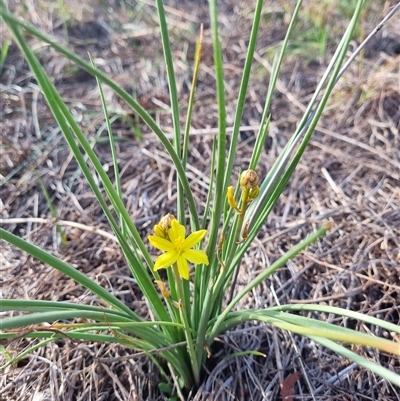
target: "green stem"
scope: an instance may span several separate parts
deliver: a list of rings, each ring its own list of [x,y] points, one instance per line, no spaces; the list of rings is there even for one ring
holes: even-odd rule
[[[197,360],[199,365],[198,367],[199,371],[203,362],[205,353],[204,352],[204,346],[206,338],[206,334],[209,322],[210,316],[211,311],[214,304],[211,301],[213,293],[213,284],[211,279],[205,296],[202,311],[201,309],[200,319],[196,336],[197,356]]]
[[[218,232],[220,225],[220,220],[223,209],[225,192],[224,185],[226,170],[226,108],[223,65],[223,61],[220,41],[219,38],[219,24],[218,17],[217,0],[209,0],[209,4],[210,26],[212,34],[213,44],[217,96],[218,108],[218,135],[214,138],[217,143],[215,187],[219,189],[215,191],[209,232],[210,234],[207,250],[210,263],[210,267],[214,266],[215,249],[218,238]],[[208,280],[212,273],[212,269],[203,276],[202,288],[206,288]]]
[[[205,336],[210,314],[212,310],[219,311],[223,294],[221,290],[226,278],[227,270],[226,266],[222,266],[215,284],[209,283],[204,301],[204,305],[201,314],[197,336],[197,344],[198,348],[197,353],[199,362],[202,358],[203,346],[205,340]],[[235,227],[234,245],[233,245],[228,262],[231,263],[235,254],[237,246],[240,242],[244,220],[248,205],[250,189],[243,187],[242,190],[242,201]],[[229,303],[233,296],[233,291],[239,270],[239,266],[237,266],[234,279],[233,278],[229,302]]]
[[[248,201],[250,189],[242,186],[242,197],[241,207],[238,212],[238,216],[236,224],[234,240],[227,259],[225,264],[225,268],[222,269],[215,284],[213,294],[212,303],[214,304],[216,300],[216,297],[220,295],[221,291],[220,292],[221,287],[225,281],[226,275],[229,269],[228,268],[233,260],[240,241],[243,227],[244,219],[249,203]],[[235,270],[231,285],[228,303],[232,300],[235,286],[237,280],[239,269],[239,263],[238,263]]]
[[[180,300],[179,301],[179,306],[181,317],[182,323],[185,328],[184,330],[187,343],[188,350],[193,373],[196,386],[200,386],[200,369],[197,362],[197,357],[193,342],[191,333],[191,329],[189,325],[187,312],[185,302],[185,297],[182,280],[176,262],[172,266],[172,270],[174,275],[177,289]]]

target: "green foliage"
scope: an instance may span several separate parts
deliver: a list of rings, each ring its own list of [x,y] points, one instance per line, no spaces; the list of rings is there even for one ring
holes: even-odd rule
[[[359,2],[356,0],[325,0],[317,2],[306,3],[299,15],[293,34],[293,39],[288,48],[288,53],[311,61],[318,60],[325,57],[338,46],[341,30],[346,26],[348,19],[352,17],[357,8]],[[359,40],[363,39],[363,30],[361,24],[357,24],[354,28],[353,33],[353,38]],[[370,1],[364,1],[362,13],[372,14],[369,9],[378,5]]]
[[[306,336],[369,369],[393,383],[399,380],[398,375],[351,352],[338,343],[357,344],[399,354],[397,343],[298,315],[299,310],[322,311],[318,305],[286,305],[258,310],[235,311],[238,302],[257,286],[327,232],[330,224],[325,224],[301,241],[262,272],[235,296],[236,275],[243,256],[264,224],[303,155],[339,75],[350,41],[354,34],[364,1],[357,1],[351,14],[351,18],[329,66],[308,106],[298,127],[266,177],[259,180],[255,172],[269,127],[271,102],[282,63],[301,10],[301,0],[296,4],[282,46],[276,55],[262,117],[250,166],[244,166],[239,182],[230,189],[240,127],[262,13],[262,1],[257,1],[237,105],[231,139],[227,146],[226,108],[223,59],[219,35],[219,24],[216,0],[210,0],[210,17],[214,56],[218,112],[218,133],[214,138],[211,185],[205,215],[201,216],[185,172],[188,149],[188,138],[201,50],[201,38],[198,45],[193,82],[185,127],[181,128],[181,114],[168,27],[163,2],[158,0],[157,5],[160,30],[168,79],[174,135],[172,143],[150,115],[136,100],[96,67],[93,61],[89,63],[32,26],[12,15],[1,2],[1,16],[27,60],[43,92],[57,122],[83,174],[102,208],[129,267],[151,310],[154,320],[146,321],[105,289],[76,269],[42,249],[0,228],[0,237],[31,255],[65,274],[101,299],[108,307],[92,306],[48,301],[2,300],[1,310],[29,312],[3,319],[0,339],[12,339],[20,336],[42,340],[7,363],[12,363],[23,355],[59,338],[119,343],[124,346],[145,351],[161,369],[168,383],[160,383],[160,390],[174,397],[174,391],[180,392],[157,359],[152,356],[155,351],[187,390],[201,384],[201,371],[216,336],[245,321],[257,320]],[[122,201],[116,150],[108,111],[102,90],[102,85],[108,85],[144,122],[156,135],[168,153],[177,171],[177,219],[168,215],[155,226],[151,242],[164,251],[157,260],[156,267],[168,268],[167,281],[162,280],[147,249],[147,240],[141,237]],[[25,32],[48,44],[75,64],[93,74],[98,82],[113,159],[115,182],[111,181],[89,142],[26,41]],[[311,15],[307,18],[315,24],[308,33],[320,51],[326,49],[327,29],[322,14],[317,17]],[[400,334],[400,327],[353,312],[351,317]],[[186,260],[197,263],[192,284],[187,281]],[[349,311],[325,307],[325,312],[347,316]],[[191,230],[185,233],[186,217],[189,213]],[[72,323],[55,323],[48,327],[42,323],[63,320]],[[14,330],[22,327],[35,327],[24,332]],[[205,246],[203,228],[208,232]],[[93,169],[100,180],[93,179]],[[228,293],[228,304],[223,308]],[[78,318],[85,323],[74,323]]]
[[[7,58],[8,53],[11,42],[9,41],[4,41],[2,45],[0,55],[0,75],[1,75],[4,64]]]

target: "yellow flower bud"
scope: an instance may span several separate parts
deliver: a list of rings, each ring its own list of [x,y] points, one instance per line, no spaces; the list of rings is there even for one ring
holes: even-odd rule
[[[169,213],[166,215],[160,220],[159,224],[165,232],[169,232],[168,231],[171,227],[171,225],[172,221],[176,219],[172,214]]]
[[[159,224],[158,224],[154,226],[154,231],[155,235],[162,238],[166,238],[166,234],[161,225]]]
[[[231,208],[235,208],[237,207],[237,203],[234,197],[234,188],[233,186],[229,186],[227,190],[227,197],[228,203]]]
[[[163,217],[159,222],[159,223],[154,226],[154,232],[157,237],[162,237],[160,238],[168,239],[168,231],[171,227],[171,222],[176,219],[175,218],[172,214],[169,213]]]
[[[247,170],[243,171],[240,177],[240,186],[249,189],[255,188],[258,184],[258,177],[257,173],[253,170]]]
[[[258,185],[256,186],[249,191],[249,194],[248,199],[251,201],[255,199],[259,194],[260,189]]]

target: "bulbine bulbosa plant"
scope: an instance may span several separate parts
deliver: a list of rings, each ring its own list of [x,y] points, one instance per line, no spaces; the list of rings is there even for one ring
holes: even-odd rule
[[[391,339],[377,337],[320,320],[302,316],[301,311],[338,315],[381,327],[391,333],[400,334],[398,326],[364,314],[333,307],[309,304],[284,305],[255,310],[237,310],[238,302],[256,287],[308,246],[323,236],[332,226],[326,222],[265,269],[242,289],[236,287],[238,270],[242,260],[280,196],[305,150],[335,84],[342,74],[346,53],[364,3],[360,0],[339,45],[296,130],[266,176],[257,176],[257,166],[268,133],[271,101],[284,55],[302,2],[296,5],[282,46],[277,53],[269,81],[269,87],[250,163],[242,168],[238,179],[234,181],[234,164],[243,109],[262,13],[263,0],[256,1],[252,31],[249,40],[232,132],[228,146],[227,135],[222,51],[219,38],[216,0],[209,0],[210,28],[213,42],[218,112],[218,133],[214,139],[210,185],[204,211],[201,216],[185,171],[189,149],[189,133],[201,56],[202,32],[197,47],[192,86],[185,127],[180,126],[180,110],[168,29],[162,0],[157,0],[159,23],[168,75],[171,110],[174,133],[172,141],[139,103],[91,62],[86,61],[28,23],[14,16],[1,1],[0,13],[3,21],[23,53],[80,168],[103,210],[128,266],[150,308],[152,320],[146,320],[94,281],[73,267],[48,252],[1,228],[1,238],[68,276],[97,296],[107,307],[52,301],[36,301],[21,299],[2,299],[1,306],[2,311],[22,311],[1,321],[0,339],[9,341],[22,336],[39,339],[32,347],[11,358],[4,368],[41,346],[60,338],[98,342],[110,342],[146,352],[159,367],[168,384],[180,393],[200,386],[207,360],[216,337],[246,321],[259,321],[307,337],[370,370],[394,384],[399,384],[400,376],[388,369],[365,359],[344,345],[351,344],[374,347],[383,352],[400,355],[399,344]],[[176,169],[176,209],[162,217],[154,227],[152,235],[142,238],[123,203],[114,143],[102,89],[103,84],[109,86],[147,125],[163,145]],[[25,39],[24,34],[36,37],[96,77],[110,135],[115,181],[111,181],[83,132]],[[157,257],[154,261],[148,250],[150,243]],[[93,179],[93,168],[99,179]]]

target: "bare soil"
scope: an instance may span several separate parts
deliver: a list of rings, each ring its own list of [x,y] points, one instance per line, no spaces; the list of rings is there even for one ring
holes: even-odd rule
[[[400,89],[399,82],[400,38],[395,28],[400,22],[398,15],[384,27],[339,82],[305,154],[282,197],[242,263],[238,286],[242,286],[325,220],[333,223],[333,229],[242,301],[240,308],[262,308],[278,304],[309,302],[346,308],[400,324]],[[147,304],[135,284],[98,204],[80,173],[32,75],[18,48],[12,43],[0,76],[1,98],[0,225],[70,263],[114,293],[141,315],[148,316]],[[246,324],[220,338],[204,373],[204,385],[184,397],[189,400],[283,400],[332,400],[400,400],[399,389],[308,339],[264,325]],[[105,71],[139,99],[168,133],[172,133],[166,75],[154,1],[103,0],[51,2],[43,1],[8,2],[12,10],[67,44],[86,59],[88,52]],[[161,375],[147,357],[133,355],[132,350],[106,344],[78,343],[65,339],[44,346],[0,374],[0,400],[166,400],[157,387]],[[200,23],[205,27],[204,50],[191,135],[188,175],[200,208],[204,207],[209,184],[211,147],[218,123],[212,51],[206,1],[166,1],[181,106],[184,111],[190,88],[194,49]],[[175,174],[172,163],[152,132],[107,89],[107,101],[112,111],[125,204],[144,237],[161,216],[175,209]],[[282,70],[271,110],[272,118],[270,133],[257,172],[263,177],[290,137],[330,59],[335,45],[335,33],[343,31],[345,21],[336,9],[329,8],[325,17],[331,34],[325,53],[312,52],[309,40],[304,39],[304,49],[291,48]],[[32,37],[29,42],[90,140],[96,141],[95,150],[112,175],[112,163],[95,79]],[[95,298],[80,286],[4,242],[0,242],[1,297],[97,303]],[[289,16],[284,7],[288,2],[267,2],[255,59],[236,161],[236,171],[247,168],[268,88],[269,76],[267,62],[285,35]],[[253,2],[228,0],[219,2],[227,95],[227,125],[231,128],[252,19]],[[391,2],[371,6],[362,19],[354,47],[388,11]],[[400,374],[400,360],[372,349],[354,346],[350,349]],[[391,333],[347,319],[309,313],[314,317],[392,339]],[[39,180],[50,194],[69,245],[63,249]],[[317,2],[308,2],[302,14],[304,20],[321,17]],[[32,343],[24,339],[7,344],[9,354],[16,355]],[[245,350],[261,351],[266,357],[248,355],[241,357],[226,357]],[[8,40],[6,29],[0,26],[3,39]]]

